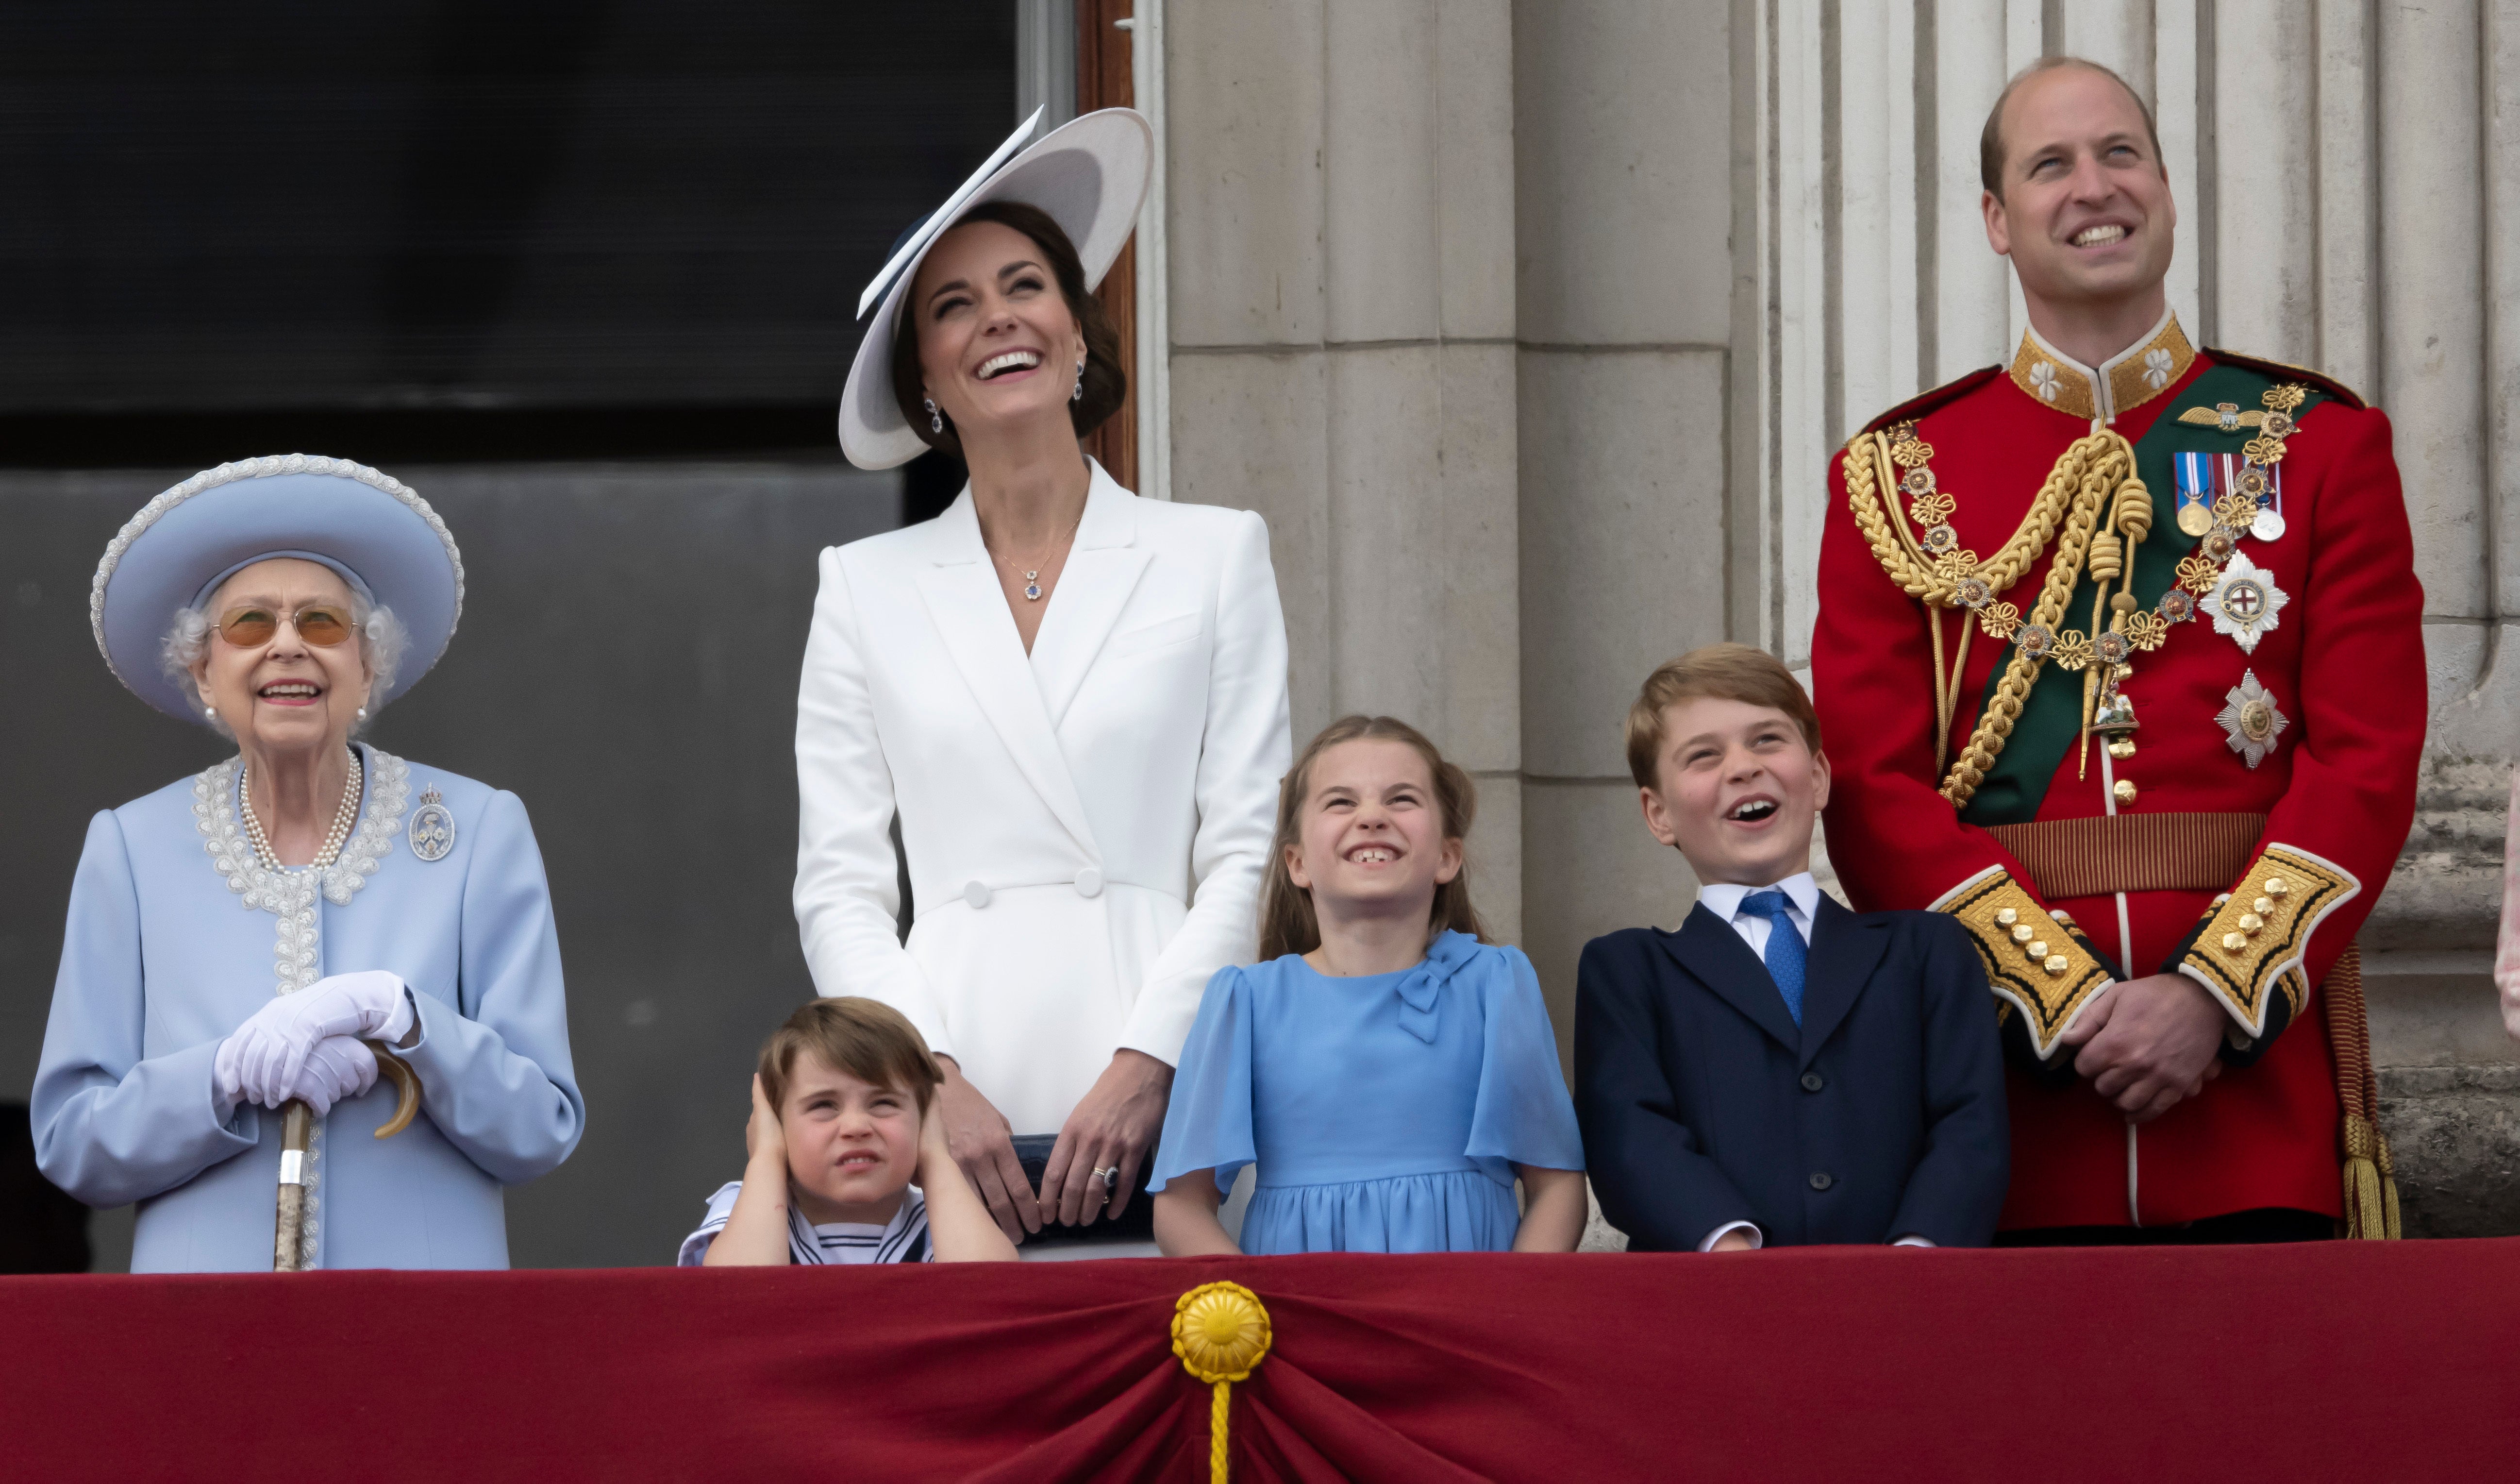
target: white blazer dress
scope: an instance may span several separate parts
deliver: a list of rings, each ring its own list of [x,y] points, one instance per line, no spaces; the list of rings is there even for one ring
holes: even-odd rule
[[[1094,464],[1085,513],[1027,656],[981,537],[969,488],[937,519],[825,551],[798,701],[800,841],[793,904],[818,993],[874,997],[898,1009],[1009,1118],[1016,1134],[1055,1134],[1120,1047],[1175,1063],[1211,974],[1255,954],[1257,901],[1281,780],[1290,763],[1286,642],[1264,521],[1254,513],[1138,499]],[[888,830],[898,815],[916,919],[905,944],[898,936],[897,862]]]

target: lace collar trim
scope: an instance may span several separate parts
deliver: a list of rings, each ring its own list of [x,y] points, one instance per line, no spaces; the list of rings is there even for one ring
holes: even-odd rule
[[[239,790],[242,758],[233,757],[201,773],[195,781],[193,811],[210,862],[245,907],[281,914],[312,905],[312,886],[336,906],[348,906],[380,868],[402,827],[410,790],[408,764],[372,746],[360,746],[367,783],[358,823],[335,864],[319,873],[306,869],[274,871],[262,865],[243,831]],[[302,985],[283,985],[283,994]]]

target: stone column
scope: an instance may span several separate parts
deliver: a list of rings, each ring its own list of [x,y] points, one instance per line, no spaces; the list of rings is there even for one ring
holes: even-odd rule
[[[1516,476],[1512,39],[1506,0],[1243,0],[1166,13],[1173,497],[1255,509],[1268,517],[1290,636],[1296,746],[1330,719],[1353,710],[1393,714],[1418,726],[1480,782],[1481,815],[1470,849],[1475,898],[1500,937],[1520,940],[1522,884]]]
[[[1622,724],[1629,701],[1655,663],[1728,634],[1728,584],[1745,574],[1727,563],[1728,384],[1735,310],[1729,262],[1735,202],[1731,41],[1724,7],[1608,0],[1527,0],[1514,8],[1514,137],[1518,204],[1522,728],[1525,749],[1526,946],[1550,994],[1561,1040],[1572,1033],[1572,978],[1583,942],[1613,927],[1678,922],[1694,891],[1684,862],[1644,832],[1623,752]]]

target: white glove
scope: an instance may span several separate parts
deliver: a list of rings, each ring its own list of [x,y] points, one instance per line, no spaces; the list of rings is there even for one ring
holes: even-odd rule
[[[275,1106],[296,1093],[306,1061],[319,1043],[334,1037],[378,1037],[396,1041],[409,1030],[412,1015],[402,979],[387,970],[368,970],[330,976],[305,989],[266,1003],[223,1043],[214,1060],[214,1075],[222,1098]],[[373,1057],[369,1057],[368,1083],[373,1085]]]
[[[318,1117],[328,1114],[333,1104],[365,1095],[378,1082],[379,1066],[373,1052],[357,1038],[344,1035],[326,1037],[311,1049],[294,1083],[284,1092],[283,1102],[292,1096],[307,1102]]]
[[[276,1109],[291,1097],[307,1102],[318,1116],[326,1115],[334,1103],[366,1094],[376,1082],[380,1071],[373,1052],[355,1036],[332,1036],[319,1041],[309,1053],[295,1081],[284,1087],[255,1082],[248,1086],[236,1055],[243,1039],[233,1036],[222,1044],[214,1059],[214,1084],[223,1123],[239,1102],[251,1102]]]

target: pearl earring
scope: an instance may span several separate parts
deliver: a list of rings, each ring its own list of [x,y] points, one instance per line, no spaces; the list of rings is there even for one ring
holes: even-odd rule
[[[356,716],[358,720],[363,722],[368,719],[369,713],[366,707],[363,705],[356,708]]]
[[[923,405],[930,417],[931,432],[941,434],[943,427],[943,421],[936,402],[931,398],[923,398]]]
[[[217,714],[214,706],[204,703],[204,717],[210,719],[215,719]]]
[[[1071,394],[1071,402],[1081,401],[1083,393],[1083,378],[1087,363],[1086,357],[1080,357],[1077,366],[1077,375]]]

